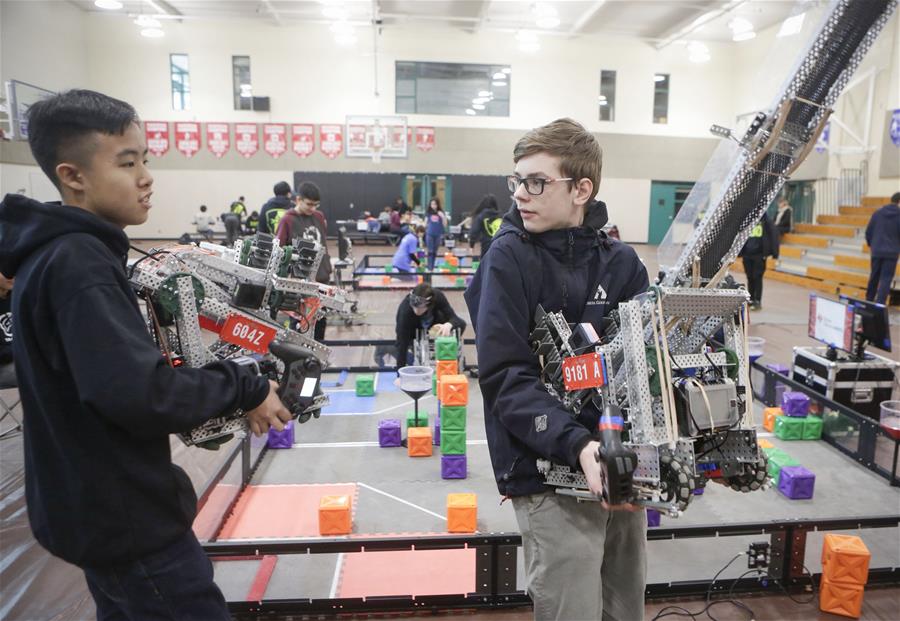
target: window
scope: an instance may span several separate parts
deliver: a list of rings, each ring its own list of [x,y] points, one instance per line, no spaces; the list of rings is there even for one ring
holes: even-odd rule
[[[602,70],[600,76],[599,111],[599,120],[604,121],[615,121],[615,100],[616,78],[616,72],[612,71]]]
[[[187,54],[170,54],[170,75],[171,81],[172,103],[174,110],[190,110],[191,106],[190,89],[189,63]]]
[[[396,113],[484,116],[509,116],[509,102],[511,71],[510,66],[456,63],[397,61],[395,67],[395,103]]]
[[[252,110],[252,93],[250,63],[250,56],[232,56],[233,76],[233,84],[234,110]]]
[[[669,92],[670,78],[669,74],[654,74],[654,94],[653,117],[653,122],[659,124],[667,124],[668,120],[668,112]]]

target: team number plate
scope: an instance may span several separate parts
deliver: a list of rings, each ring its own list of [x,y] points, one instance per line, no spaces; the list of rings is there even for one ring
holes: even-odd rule
[[[220,333],[220,338],[225,341],[249,350],[262,354],[267,353],[269,345],[276,335],[276,330],[270,327],[240,315],[232,314],[227,319]]]
[[[565,358],[562,363],[562,369],[564,384],[566,391],[572,391],[599,387],[604,385],[604,377],[601,359],[598,353],[591,353]]]

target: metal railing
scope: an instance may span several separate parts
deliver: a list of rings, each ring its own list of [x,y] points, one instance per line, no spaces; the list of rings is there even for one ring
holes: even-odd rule
[[[839,215],[839,206],[859,206],[862,202],[862,197],[866,195],[868,182],[868,161],[862,161],[859,168],[851,168],[841,169],[839,177],[817,179],[814,183],[814,205],[812,222],[816,222],[819,215]]]

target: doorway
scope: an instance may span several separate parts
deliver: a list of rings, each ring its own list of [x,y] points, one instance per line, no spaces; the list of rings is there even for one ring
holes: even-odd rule
[[[662,242],[675,217],[687,198],[693,186],[693,182],[651,181],[651,187],[648,244],[657,245]]]
[[[452,217],[452,204],[451,179],[445,175],[405,175],[403,193],[405,202],[412,208],[414,213],[424,217],[425,210],[431,199],[436,197],[449,217]]]

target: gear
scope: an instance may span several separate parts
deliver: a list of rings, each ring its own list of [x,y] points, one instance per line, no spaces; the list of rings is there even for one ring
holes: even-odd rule
[[[758,459],[754,464],[745,464],[745,473],[731,476],[724,479],[727,484],[734,490],[746,493],[757,490],[766,485],[768,474],[768,459],[764,453],[760,453]]]

